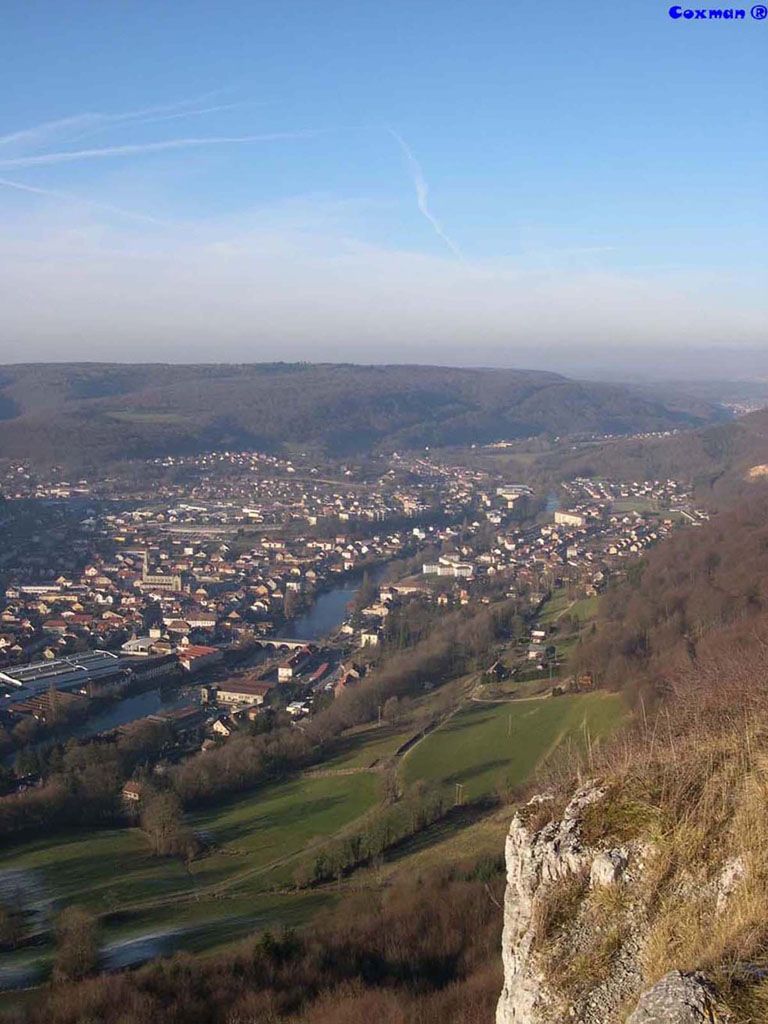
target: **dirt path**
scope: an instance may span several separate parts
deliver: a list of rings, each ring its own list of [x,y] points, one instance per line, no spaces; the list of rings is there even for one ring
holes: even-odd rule
[[[550,693],[536,695],[525,697],[493,698],[485,698],[473,695],[470,699],[474,702],[488,704],[509,704],[520,703],[550,699]]]
[[[363,766],[333,769],[327,768],[308,769],[301,773],[301,777],[308,778],[324,778],[342,776],[349,776],[369,773],[372,774],[380,773],[385,770],[385,765],[376,763],[368,766]]]
[[[201,887],[194,887],[167,896],[125,904],[102,913],[99,917],[107,917],[115,913],[123,914],[149,910],[180,903],[186,903],[206,898],[223,898],[229,890],[245,880],[264,874],[289,862],[301,854],[310,852],[328,842],[328,836],[318,836],[307,844],[284,855],[267,864],[245,869],[224,880]]]
[[[557,622],[563,616],[578,602],[574,598],[553,620],[553,622]]]

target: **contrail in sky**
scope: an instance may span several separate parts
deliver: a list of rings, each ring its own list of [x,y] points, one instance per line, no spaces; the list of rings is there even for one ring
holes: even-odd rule
[[[0,177],[0,186],[6,187],[21,191],[50,197],[62,200],[80,203],[110,212],[131,219],[168,227],[168,223],[149,216],[131,211],[115,206],[68,193],[29,185]]]
[[[116,157],[178,149],[197,148],[220,145],[252,143],[312,138],[320,134],[322,130],[303,131],[241,136],[231,136],[175,139],[148,143],[129,144],[70,151],[64,151],[5,159],[0,159],[0,168],[40,166],[91,159]]]
[[[387,131],[396,141],[405,157],[415,187],[418,207],[420,211],[430,224],[435,232],[456,257],[463,262],[464,258],[460,248],[446,232],[437,218],[432,212],[429,206],[429,190],[420,165],[410,147],[401,135],[391,127],[387,127]]]
[[[221,90],[217,90],[190,99],[167,104],[153,106],[117,114],[108,114],[100,112],[88,112],[41,123],[35,126],[0,136],[0,145],[18,144],[37,145],[50,136],[69,131],[77,132],[75,138],[105,130],[114,126],[127,123],[142,124],[166,120],[203,115],[246,105],[246,102],[209,105],[201,108],[198,104],[211,100],[213,96],[220,94]]]
[[[252,105],[248,102],[242,101],[181,111],[153,116],[141,116],[133,115],[120,118],[116,123],[122,123],[129,121],[134,124],[146,124],[185,118],[234,109]]]
[[[0,145],[8,145],[16,143],[34,144],[52,133],[70,128],[75,129],[91,128],[96,124],[102,124],[104,115],[93,113],[87,113],[41,123],[33,127],[20,130],[0,137]]]

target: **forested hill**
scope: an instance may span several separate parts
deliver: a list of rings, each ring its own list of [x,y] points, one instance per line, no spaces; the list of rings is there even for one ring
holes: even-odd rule
[[[662,479],[670,477],[693,478],[701,497],[721,501],[749,494],[753,484],[768,477],[768,409],[761,409],[731,422],[714,424],[695,430],[681,432],[673,436],[619,439],[606,442],[580,445],[557,451],[540,459],[540,471],[568,479],[577,476],[612,477],[622,479]]]
[[[70,463],[126,457],[141,457],[245,446],[273,450],[285,444],[319,444],[332,454],[348,454],[376,447],[395,449],[415,446],[468,443],[537,435],[594,432],[618,434],[702,425],[722,415],[716,407],[703,402],[681,408],[640,395],[625,387],[572,380],[553,373],[513,370],[482,370],[421,366],[372,366],[274,363],[234,365],[23,364],[0,368],[0,455]]]

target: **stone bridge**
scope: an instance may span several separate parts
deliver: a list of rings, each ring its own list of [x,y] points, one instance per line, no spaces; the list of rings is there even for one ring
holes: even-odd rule
[[[262,638],[257,642],[264,648],[270,648],[276,650],[282,647],[292,650],[300,649],[306,647],[311,641],[279,637],[270,637],[266,638]]]

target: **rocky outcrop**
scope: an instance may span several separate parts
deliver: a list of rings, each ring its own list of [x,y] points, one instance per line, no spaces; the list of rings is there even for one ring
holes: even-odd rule
[[[504,987],[497,1007],[496,1024],[547,1024],[556,1019],[554,998],[548,989],[546,980],[536,962],[534,946],[536,936],[535,901],[543,885],[590,868],[593,856],[582,842],[580,820],[585,807],[601,799],[604,794],[602,788],[593,781],[579,789],[565,809],[560,820],[550,823],[538,832],[532,833],[527,826],[525,813],[516,815],[512,821],[506,841],[507,884],[505,897],[502,951],[504,970]]]
[[[583,821],[585,809],[607,797],[603,786],[591,780],[577,791],[559,818],[538,829],[531,823],[541,819],[541,804],[552,798],[538,795],[513,818],[506,841],[507,882],[504,911],[503,946],[504,986],[497,1007],[496,1024],[618,1024],[619,1019],[631,1024],[721,1024],[727,1019],[718,1013],[714,990],[703,974],[672,971],[642,994],[642,952],[647,924],[643,893],[644,865],[653,848],[637,840],[621,848],[594,849],[584,840]],[[723,908],[747,875],[743,859],[736,858],[724,865],[711,896]],[[569,899],[563,911],[562,895]],[[581,973],[573,968],[581,962]]]
[[[628,865],[628,856],[626,851],[621,849],[615,849],[598,854],[592,862],[590,870],[590,884],[593,888],[614,885],[620,881]]]
[[[637,1007],[628,1018],[627,1024],[715,1024],[720,1019],[717,1014],[716,1001],[711,987],[706,978],[700,973],[684,974],[679,971],[671,971],[640,997]]]

